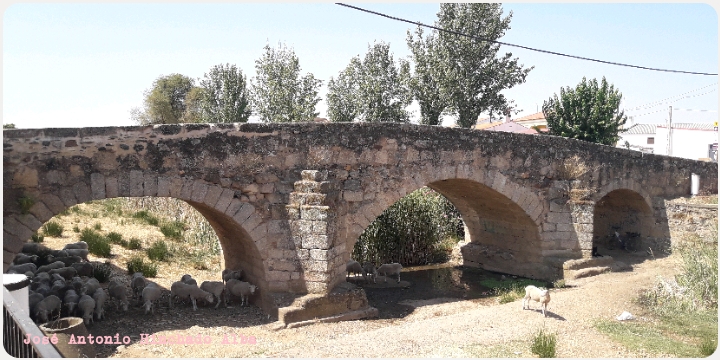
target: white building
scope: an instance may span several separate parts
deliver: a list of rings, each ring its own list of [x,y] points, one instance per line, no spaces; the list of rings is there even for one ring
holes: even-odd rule
[[[626,148],[633,150],[641,151],[647,153],[653,153],[655,148],[656,138],[656,130],[657,124],[635,124],[619,133],[620,138],[617,144],[617,147]]]
[[[708,160],[717,161],[717,155],[718,133],[717,128],[711,123],[676,123],[672,125],[672,130],[669,134],[667,125],[658,125],[656,129],[654,153],[697,160]],[[670,137],[672,140],[669,144]]]

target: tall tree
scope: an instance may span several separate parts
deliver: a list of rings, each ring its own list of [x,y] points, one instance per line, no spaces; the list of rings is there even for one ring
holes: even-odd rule
[[[264,122],[300,122],[311,121],[320,114],[315,111],[315,107],[320,100],[318,93],[319,88],[323,83],[310,74],[300,77],[301,68],[298,59],[293,50],[288,48],[281,43],[276,50],[266,44],[262,57],[256,61],[256,76],[252,85],[254,107]]]
[[[614,146],[619,139],[619,133],[628,118],[619,110],[622,94],[603,78],[600,85],[596,78],[589,81],[584,77],[574,90],[569,87],[561,88],[560,95],[555,94],[542,104],[543,113],[547,121],[550,134],[602,144]]]
[[[401,61],[399,66],[394,60],[388,44],[382,42],[371,45],[363,60],[355,56],[337,79],[344,79],[342,83],[335,81],[329,89],[328,98],[334,100],[328,102],[328,114],[336,114],[334,121],[351,121],[356,118],[366,122],[409,122],[409,115],[405,109],[411,101],[412,97],[409,87],[409,63]]]
[[[442,78],[441,87],[443,93],[450,103],[451,110],[458,116],[457,125],[468,128],[475,124],[478,117],[483,111],[492,114],[504,114],[508,109],[508,100],[499,92],[524,82],[527,75],[532,68],[523,69],[517,58],[512,59],[512,53],[507,53],[501,57],[496,57],[500,48],[500,44],[476,39],[496,40],[503,36],[510,27],[511,13],[503,19],[501,3],[442,3],[436,25],[444,29],[477,37],[477,39],[446,32],[439,32],[437,45],[440,53]]]
[[[234,65],[228,64],[220,64],[212,67],[209,72],[204,74],[204,78],[199,81],[202,90],[200,93],[199,110],[201,114],[202,122],[217,123],[224,123],[247,122],[251,114],[250,103],[250,95],[247,85],[246,79],[241,70]]]
[[[410,80],[410,86],[414,99],[418,101],[421,113],[420,123],[424,125],[441,125],[440,116],[450,103],[441,91],[442,76],[441,69],[441,59],[437,45],[438,38],[436,33],[431,33],[423,38],[423,31],[421,27],[418,27],[414,36],[408,30],[407,43],[411,51],[411,56],[414,66],[414,72]]]
[[[142,125],[153,124],[172,124],[185,122],[183,117],[186,113],[186,96],[194,87],[194,80],[186,76],[177,73],[166,76],[161,76],[155,80],[151,89],[145,91],[144,98],[144,109],[140,109],[136,108],[131,111],[131,116],[134,121]]]
[[[328,116],[332,122],[352,122],[360,115],[360,107],[358,98],[359,92],[359,83],[358,79],[360,70],[362,65],[358,57],[353,57],[350,64],[338,75],[337,79],[331,78],[328,84],[327,102],[328,108]]]

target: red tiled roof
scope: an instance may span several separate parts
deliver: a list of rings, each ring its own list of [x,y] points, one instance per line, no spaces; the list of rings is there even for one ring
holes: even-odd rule
[[[544,120],[545,118],[543,112],[539,112],[534,114],[529,115],[516,119],[514,119],[514,121],[533,120]]]
[[[510,122],[498,123],[494,126],[485,128],[485,130],[494,131],[500,131],[516,133],[531,134],[538,134],[535,130],[528,128],[519,124],[517,124],[513,121]]]

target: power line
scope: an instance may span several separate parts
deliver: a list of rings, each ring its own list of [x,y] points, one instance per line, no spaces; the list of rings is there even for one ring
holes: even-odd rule
[[[662,109],[660,110],[659,110],[643,114],[639,115],[630,115],[628,116],[633,118],[647,115],[657,113],[663,111],[667,111],[666,109]]]
[[[641,110],[645,110],[660,106],[665,105],[672,102],[672,103],[686,99],[705,95],[716,91],[718,89],[714,89],[712,90],[704,93],[691,96],[685,96],[681,98],[677,99],[673,99],[670,101],[666,101],[653,106],[647,106],[640,109]],[[633,110],[626,110],[629,111],[635,111]]]
[[[709,110],[693,109],[689,109],[673,108],[673,110],[684,111],[701,112],[706,112],[715,113],[718,111],[716,110]]]
[[[653,102],[637,106],[635,108],[627,110],[627,111],[631,111],[650,108],[654,107],[655,104],[659,104],[667,101],[668,100],[698,91],[711,86],[716,86],[717,84],[718,83],[714,83],[700,88],[689,91],[679,95],[668,97],[668,98]],[[649,106],[652,105],[654,106]]]
[[[398,21],[404,22],[437,30],[478,40],[488,42],[497,43],[497,44],[520,48],[533,51],[567,57],[613,65],[629,67],[656,71],[688,74],[712,76],[716,76],[719,74],[694,72],[678,70],[672,70],[646,67],[634,65],[599,60],[550,51],[539,49],[492,40],[451,30],[448,30],[418,22],[408,20],[365,9],[342,3],[335,3],[338,5],[346,7],[387,18]]]

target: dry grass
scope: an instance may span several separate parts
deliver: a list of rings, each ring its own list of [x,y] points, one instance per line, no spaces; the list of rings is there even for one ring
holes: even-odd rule
[[[569,158],[568,158],[563,161],[558,169],[558,178],[565,180],[574,180],[579,179],[583,175],[589,171],[594,170],[590,167],[586,165],[584,161],[577,155],[575,155]]]

